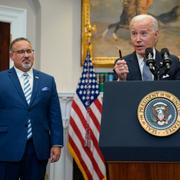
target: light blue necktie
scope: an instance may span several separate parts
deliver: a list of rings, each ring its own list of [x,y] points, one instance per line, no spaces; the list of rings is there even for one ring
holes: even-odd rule
[[[29,80],[29,77],[28,73],[24,73],[23,75],[24,79],[24,85],[23,89],[26,100],[29,105],[30,102],[32,91]],[[31,121],[29,118],[28,122],[27,133],[27,139],[31,138],[32,136],[32,130]]]
[[[143,71],[142,76],[143,77],[143,81],[152,81],[153,80],[152,75],[152,74],[149,68],[144,61]]]

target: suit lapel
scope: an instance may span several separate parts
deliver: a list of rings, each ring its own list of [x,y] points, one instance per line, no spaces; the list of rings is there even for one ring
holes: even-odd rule
[[[24,93],[22,89],[21,85],[18,78],[14,68],[12,68],[8,70],[8,74],[10,79],[13,83],[19,95],[24,101],[27,106],[27,102],[25,98]]]
[[[130,79],[135,80],[142,80],[140,69],[138,62],[137,57],[135,52],[133,52],[130,57],[128,61],[129,61],[129,69],[130,67],[129,71],[130,69],[129,77]]]
[[[160,67],[162,65],[161,62],[162,58],[160,52],[156,50],[156,57],[155,58],[157,66]]]
[[[33,70],[33,88],[31,98],[30,104],[31,106],[36,97],[38,88],[39,86],[39,80],[40,76],[39,78],[39,72],[38,72],[35,70]]]
[[[156,50],[156,57],[155,58],[157,67],[161,67],[162,66],[161,62],[162,64],[162,58],[160,52]],[[163,67],[158,70],[159,72],[159,77],[161,80],[161,78],[164,73],[164,68]]]

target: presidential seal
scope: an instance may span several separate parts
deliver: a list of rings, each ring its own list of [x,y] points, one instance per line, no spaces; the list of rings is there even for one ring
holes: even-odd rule
[[[180,127],[180,102],[178,98],[171,93],[170,93],[166,91],[155,91],[153,92],[148,94],[143,98],[139,104],[137,112],[139,122],[144,129],[144,130],[153,135],[162,137],[164,136],[168,136],[176,132]]]

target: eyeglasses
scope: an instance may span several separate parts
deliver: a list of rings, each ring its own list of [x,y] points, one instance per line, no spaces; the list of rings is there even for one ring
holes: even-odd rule
[[[22,49],[20,50],[16,50],[12,51],[18,54],[23,55],[26,54],[24,53],[30,54],[34,53],[34,50],[32,49]]]

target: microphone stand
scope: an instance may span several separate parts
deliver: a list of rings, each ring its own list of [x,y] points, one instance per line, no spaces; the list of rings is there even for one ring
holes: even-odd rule
[[[146,62],[146,63],[148,66],[151,72],[154,76],[154,80],[160,80],[160,76],[159,69],[160,69],[156,64],[155,60],[153,59],[148,59]]]
[[[153,50],[152,48],[148,48],[145,50],[145,54],[146,64],[149,68],[151,72],[154,76],[154,80],[160,80],[162,76],[166,74],[170,69],[171,63],[172,63],[170,57],[169,57],[170,55],[169,50],[166,48],[161,49],[161,54],[163,61],[163,63],[162,64],[158,64],[155,60],[154,58],[153,60]],[[161,76],[160,74],[161,72]]]

